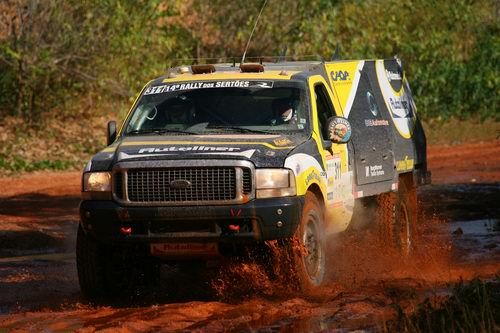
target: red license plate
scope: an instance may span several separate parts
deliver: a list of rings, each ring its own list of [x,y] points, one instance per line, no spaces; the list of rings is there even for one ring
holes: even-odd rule
[[[218,253],[218,248],[217,243],[156,243],[151,245],[151,254],[155,256],[174,257],[180,257],[207,256],[216,256]]]

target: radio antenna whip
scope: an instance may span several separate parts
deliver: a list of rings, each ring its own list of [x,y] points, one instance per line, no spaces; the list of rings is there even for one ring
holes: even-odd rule
[[[261,15],[267,3],[267,0],[265,0],[261,8],[258,16],[255,23],[248,40],[242,57],[241,64],[243,64],[245,59],[248,48],[252,37],[258,23]]]

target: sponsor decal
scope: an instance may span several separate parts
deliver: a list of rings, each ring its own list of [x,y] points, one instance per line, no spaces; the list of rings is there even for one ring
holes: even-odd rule
[[[386,120],[370,119],[365,119],[365,126],[368,127],[384,126],[388,126],[389,124],[390,123]]]
[[[333,140],[337,142],[347,142],[349,139],[351,135],[352,131],[350,123],[345,119],[343,118],[335,118],[334,120],[330,122],[329,127],[330,140]]]
[[[397,171],[405,171],[412,170],[414,166],[414,159],[411,159],[407,156],[406,155],[404,160],[396,161],[396,167]]]
[[[276,138],[278,139],[274,139],[273,141],[276,146],[287,146],[293,144],[292,141],[287,138]]]
[[[314,180],[315,180],[319,183],[321,183],[322,182],[321,177],[317,172],[313,171],[306,177],[305,182],[306,186],[308,186]]]
[[[118,157],[119,161],[128,159],[137,158],[158,156],[162,156],[177,155],[180,153],[186,153],[196,155],[214,155],[221,156],[219,155],[231,156],[242,156],[248,158],[252,157],[256,150],[252,149],[244,151],[233,152],[233,151],[223,151],[219,150],[213,151],[212,149],[207,151],[203,147],[203,150],[189,150],[180,150],[172,151],[168,150],[162,151],[156,150],[159,148],[145,148],[148,150],[142,150],[137,154],[128,154],[123,152],[119,152]],[[234,150],[237,148],[232,148]]]
[[[401,81],[402,79],[401,74],[398,72],[394,72],[386,69],[385,71],[386,73],[387,78],[389,82],[393,81],[397,81],[397,80]]]
[[[367,91],[366,95],[370,111],[375,117],[378,115],[378,107],[374,97],[371,93],[372,92]]]
[[[384,100],[389,111],[394,124],[401,136],[405,138],[410,138],[415,124],[414,120],[415,116],[415,107],[407,81],[403,81],[402,74],[396,71],[396,67],[389,71],[386,67],[383,60],[377,60],[376,67],[377,76]]]
[[[372,177],[383,176],[385,173],[383,169],[382,170],[382,165],[375,165],[371,166],[365,166],[365,176],[368,177]]]
[[[327,200],[337,202],[342,201],[344,196],[343,195],[342,186],[343,188],[342,176],[341,163],[341,159],[339,154],[335,154],[331,156],[327,156],[326,161],[326,165],[328,178],[327,185],[327,190],[332,193],[331,198],[327,198]]]
[[[179,91],[199,89],[222,88],[273,88],[273,81],[251,81],[233,80],[231,81],[200,82],[179,83],[173,84],[166,84],[157,86],[153,86],[149,87],[144,91],[144,95],[148,95]]]
[[[402,118],[410,117],[412,116],[411,111],[410,105],[408,100],[405,100],[399,97],[393,97],[395,98],[390,97],[389,100],[390,105],[393,112],[394,116]]]
[[[241,150],[241,148],[233,147],[225,147],[207,146],[199,145],[201,146],[183,147],[177,147],[175,146],[159,148],[150,147],[146,148],[141,148],[138,152],[139,154],[150,153],[178,152],[203,151],[231,152]]]
[[[349,72],[340,70],[341,71],[333,71],[331,72],[331,76],[332,80],[336,82],[339,81],[345,81],[350,80]]]
[[[327,186],[332,187],[334,184],[334,179],[335,178],[331,177],[329,178],[328,179]]]
[[[330,159],[327,160],[327,172],[331,175],[333,175],[332,182],[340,179],[341,177],[341,159],[340,159],[337,154],[334,158]]]
[[[178,256],[201,255],[208,255],[213,256],[218,254],[218,247],[217,243],[155,243],[150,246],[152,256],[153,255],[160,256],[166,256],[171,255]]]

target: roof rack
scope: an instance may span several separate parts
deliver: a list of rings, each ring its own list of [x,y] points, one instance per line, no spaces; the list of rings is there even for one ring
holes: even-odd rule
[[[175,77],[179,74],[186,74],[191,72],[193,74],[204,74],[218,72],[229,72],[237,70],[244,73],[255,73],[272,70],[284,72],[297,71],[309,71],[313,69],[324,61],[321,57],[313,55],[306,55],[304,56],[271,56],[247,57],[248,62],[242,64],[236,62],[237,57],[199,58],[174,59],[179,64],[168,69],[168,77]],[[192,65],[185,65],[190,63]]]

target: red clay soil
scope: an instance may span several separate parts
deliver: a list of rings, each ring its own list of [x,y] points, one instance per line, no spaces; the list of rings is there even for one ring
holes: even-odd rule
[[[430,146],[427,153],[428,159],[428,167],[432,173],[432,181],[437,184],[456,183],[485,183],[500,182],[500,140],[495,141],[465,144],[450,146],[451,145]]]
[[[477,236],[477,230],[469,235],[463,222],[445,223],[443,219],[431,212],[425,220],[425,227],[420,230],[421,244],[414,259],[403,261],[384,252],[372,242],[370,233],[341,235],[330,243],[330,250],[336,261],[335,271],[330,272],[331,282],[320,292],[306,295],[288,290],[288,286],[269,280],[262,267],[251,263],[236,263],[221,270],[211,284],[185,286],[185,278],[169,280],[169,286],[163,286],[153,298],[137,298],[140,302],[97,307],[80,301],[73,254],[49,260],[32,259],[22,262],[7,262],[2,256],[57,252],[72,252],[77,221],[77,210],[80,186],[80,172],[42,172],[16,177],[0,179],[0,241],[7,239],[7,248],[0,247],[0,330],[26,331],[135,332],[181,330],[211,332],[260,329],[273,331],[282,330],[293,332],[318,331],[337,328],[352,329],[367,327],[381,327],[384,321],[395,316],[394,304],[408,311],[414,310],[416,305],[426,297],[447,294],[447,284],[476,277],[491,278],[500,272],[500,250],[494,245],[500,241],[499,233],[489,234],[481,228],[484,238]],[[494,199],[499,195],[500,169],[500,140],[494,142],[446,146],[435,146],[428,149],[429,168],[438,193],[434,196],[424,190],[424,206],[444,210],[445,200],[440,186],[452,192],[456,183],[477,185],[473,190],[482,191],[483,185]],[[456,236],[454,223],[459,223],[465,231],[463,235]],[[194,290],[201,289],[213,289],[213,293],[199,294]],[[499,220],[499,216],[487,216]],[[478,198],[478,208],[482,204]]]

